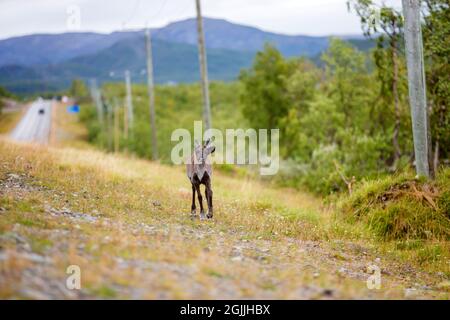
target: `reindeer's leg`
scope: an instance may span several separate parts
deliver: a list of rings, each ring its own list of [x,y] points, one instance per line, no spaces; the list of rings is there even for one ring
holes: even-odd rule
[[[192,186],[192,200],[191,211],[191,215],[193,218],[196,214],[195,196],[195,193],[196,189],[193,183]]]
[[[196,184],[196,186],[195,186],[198,197],[198,199],[200,207],[200,218],[201,220],[205,219],[205,215],[203,205],[202,199],[203,201],[202,195],[200,189],[200,184]]]
[[[212,218],[213,216],[213,201],[212,203],[213,192],[211,186],[211,182],[209,178],[205,185],[205,191],[207,200],[208,208],[207,218]]]

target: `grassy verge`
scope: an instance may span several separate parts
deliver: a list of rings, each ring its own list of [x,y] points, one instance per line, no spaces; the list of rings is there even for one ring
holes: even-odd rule
[[[15,126],[16,126],[20,119],[23,114],[23,110],[17,110],[19,111],[8,112],[4,112],[0,114],[0,135],[3,134],[7,134],[13,130]]]

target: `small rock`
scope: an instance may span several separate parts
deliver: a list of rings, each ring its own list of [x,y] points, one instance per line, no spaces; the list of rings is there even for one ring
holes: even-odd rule
[[[381,274],[386,275],[392,275],[392,273],[386,269],[382,269],[381,272]]]
[[[52,298],[48,295],[47,295],[44,293],[43,292],[27,288],[29,289],[25,289],[21,290],[21,294],[30,299],[41,300],[49,300]]]
[[[9,179],[17,179],[15,180],[20,179],[20,176],[16,174],[11,173],[7,175]]]
[[[314,274],[313,272],[313,277],[316,278],[317,278],[321,275],[320,274],[319,272],[315,272]]]
[[[376,264],[377,263],[380,263],[381,261],[382,260],[378,257],[374,260]]]
[[[0,212],[5,212],[6,210],[6,208],[2,207],[0,207]]]
[[[25,238],[14,232],[8,232],[0,236],[0,240],[2,237],[3,239],[12,240],[17,244],[27,244],[27,240]]]
[[[24,253],[20,256],[30,261],[37,263],[43,263],[47,264],[52,262],[52,259],[33,253]]]
[[[267,261],[267,257],[265,256],[257,256],[256,260],[261,261]]]
[[[322,295],[330,297],[333,296],[334,292],[332,289],[324,289],[322,293]]]
[[[153,206],[157,207],[161,207],[161,203],[158,201],[156,200],[152,202]]]
[[[235,256],[231,258],[231,261],[238,262],[239,262],[243,260],[243,257],[241,256]]]
[[[417,289],[413,288],[407,288],[404,290],[404,294],[405,298],[413,298],[418,294]]]

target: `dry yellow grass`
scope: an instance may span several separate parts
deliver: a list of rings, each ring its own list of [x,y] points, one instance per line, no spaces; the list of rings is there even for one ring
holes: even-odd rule
[[[0,116],[0,135],[4,135],[7,134],[12,131],[21,118],[26,108],[24,107],[23,109],[15,111],[7,112],[3,112]]]
[[[54,147],[75,147],[85,149],[93,149],[86,141],[87,139],[87,129],[78,122],[78,115],[74,113],[67,113],[67,104],[55,101],[52,104],[53,111],[52,114],[52,127],[50,141],[50,145]]]

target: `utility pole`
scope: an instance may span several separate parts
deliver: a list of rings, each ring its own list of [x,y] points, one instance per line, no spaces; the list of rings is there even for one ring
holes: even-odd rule
[[[154,89],[153,68],[152,49],[150,32],[147,28],[145,33],[146,45],[147,69],[147,81],[148,87],[149,105],[150,117],[152,136],[152,157],[154,161],[158,158],[158,154],[157,139],[156,130],[155,107]]]
[[[199,59],[201,75],[202,90],[204,106],[203,111],[203,120],[205,124],[205,130],[210,129],[212,125],[211,118],[208,77],[207,64],[207,60],[205,46],[205,42],[203,28],[203,22],[201,13],[201,9],[200,0],[196,0],[197,22],[198,43]]]
[[[102,145],[106,140],[106,149],[111,152],[112,146],[112,139],[111,126],[112,118],[111,106],[108,102],[104,95],[100,94],[100,98],[101,108],[102,108],[104,113],[106,113],[105,117],[105,121],[103,131],[105,137],[102,137]]]
[[[123,118],[124,124],[123,122],[124,132],[124,137],[126,141],[128,138],[128,113],[125,107],[124,102],[123,103]]]
[[[104,133],[105,129],[104,122],[104,110],[102,101],[101,92],[98,88],[97,83],[95,79],[91,79],[91,97],[96,106],[98,121],[100,125],[100,129],[101,133]],[[103,139],[104,138],[100,139],[100,144],[102,148],[104,144],[103,142]]]
[[[113,110],[112,106],[110,102],[105,101],[107,113],[107,132],[108,138],[107,136],[108,146],[108,151],[111,152],[112,152],[113,148],[113,133],[114,135],[113,128]]]
[[[101,95],[100,91],[97,86],[97,83],[95,79],[91,79],[91,95],[92,99],[96,106],[97,112],[98,120],[102,128],[103,128],[103,109],[101,99]]]
[[[404,33],[407,64],[408,77],[409,97],[411,110],[415,157],[417,175],[421,176],[430,177],[429,162],[429,146],[430,148],[429,122],[426,101],[426,90],[424,66],[422,37],[420,17],[420,0],[402,0],[402,4],[405,21]]]
[[[127,135],[128,133],[128,129],[130,129],[132,133],[132,131],[134,122],[133,107],[132,97],[131,86],[130,74],[129,69],[125,71],[126,92],[126,96],[127,116]]]

